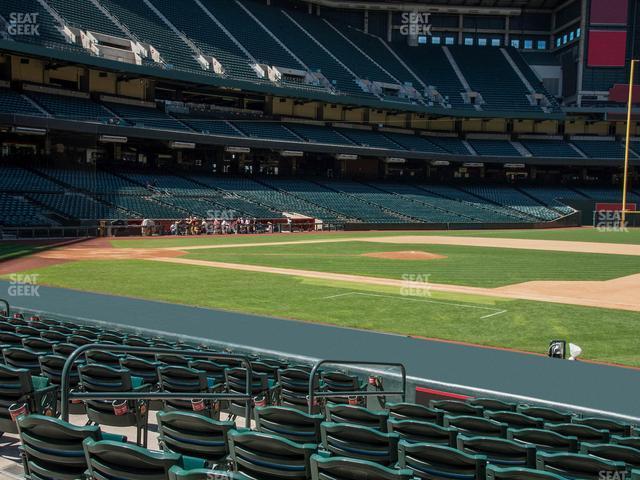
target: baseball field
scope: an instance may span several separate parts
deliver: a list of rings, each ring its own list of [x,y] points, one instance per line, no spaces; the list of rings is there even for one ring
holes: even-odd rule
[[[0,274],[38,274],[35,281],[45,285],[260,314],[409,336],[430,338],[521,350],[544,354],[551,339],[566,339],[583,347],[583,359],[640,367],[638,336],[640,326],[640,230],[605,232],[588,229],[451,232],[379,232],[253,235],[96,240],[37,251],[0,263]],[[3,244],[0,253],[22,251],[20,245]]]

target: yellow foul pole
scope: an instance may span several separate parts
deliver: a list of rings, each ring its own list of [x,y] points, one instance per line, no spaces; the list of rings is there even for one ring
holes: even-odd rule
[[[634,77],[635,65],[638,60],[631,60],[630,71],[629,90],[627,112],[626,137],[624,164],[623,185],[622,206],[621,227],[624,227],[626,222],[627,204],[627,192],[628,172],[629,154],[630,144],[631,122],[633,95]]]

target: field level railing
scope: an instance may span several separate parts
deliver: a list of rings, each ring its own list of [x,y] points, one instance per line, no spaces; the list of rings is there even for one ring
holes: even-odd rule
[[[372,396],[382,397],[398,395],[401,396],[403,403],[406,399],[407,383],[406,367],[401,363],[361,361],[331,360],[320,360],[312,367],[309,378],[308,399],[308,405],[309,413],[312,413],[315,398],[333,397]],[[347,367],[374,366],[395,367],[399,369],[402,380],[402,390],[394,390],[390,391],[378,390],[333,391],[329,392],[315,389],[315,378],[318,376],[320,367],[329,364],[338,367]]]
[[[114,353],[149,354],[177,354],[176,348],[135,347],[135,346],[93,343],[81,346],[72,352],[67,359],[64,365],[61,377],[61,418],[65,421],[69,421],[69,400],[76,400],[183,400],[195,398],[206,400],[229,400],[245,402],[245,420],[247,428],[250,428],[251,417],[252,387],[253,372],[250,359],[244,355],[220,353],[201,350],[179,350],[178,354],[193,357],[218,360],[227,359],[240,361],[246,370],[246,389],[244,394],[211,393],[195,392],[163,392],[159,391],[143,392],[72,392],[70,386],[70,376],[76,360],[84,354],[90,351],[106,351]]]

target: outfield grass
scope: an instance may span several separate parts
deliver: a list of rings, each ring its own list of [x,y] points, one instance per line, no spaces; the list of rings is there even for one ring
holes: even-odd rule
[[[119,248],[155,248],[207,245],[274,242],[283,241],[304,241],[327,238],[357,239],[363,237],[374,237],[408,235],[436,235],[482,237],[537,239],[544,240],[578,241],[602,243],[640,244],[640,228],[630,229],[626,232],[602,232],[592,228],[571,228],[565,229],[533,230],[529,229],[521,230],[479,230],[457,231],[377,231],[355,232],[329,232],[309,234],[255,235],[248,236],[238,235],[199,237],[171,237],[148,239],[126,240],[112,240],[112,246]]]
[[[490,288],[535,280],[605,280],[640,273],[640,257],[634,256],[547,251],[443,245],[426,245],[390,244],[350,241],[349,242],[288,245],[278,245],[192,251],[184,258],[277,267],[402,279],[405,274],[429,275],[429,282]],[[421,251],[443,255],[448,258],[429,260],[394,260],[361,256],[368,252]]]
[[[434,292],[431,297],[405,297],[395,288],[306,279],[262,273],[241,272],[196,266],[166,264],[140,260],[88,261],[67,263],[36,270],[30,273],[39,273],[41,284],[199,306],[216,308],[393,333],[453,340],[544,353],[551,339],[564,338],[581,345],[584,350],[583,358],[635,366],[640,366],[637,336],[640,326],[640,314],[629,312],[538,302],[511,300]]]

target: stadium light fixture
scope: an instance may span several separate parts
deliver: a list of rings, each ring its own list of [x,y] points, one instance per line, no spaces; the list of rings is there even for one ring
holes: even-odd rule
[[[623,185],[622,199],[621,226],[623,228],[626,222],[627,204],[628,172],[630,141],[632,108],[633,102],[633,92],[635,67],[638,62],[636,59],[632,59],[630,65],[629,91],[628,98],[627,113],[626,136],[624,162]]]

